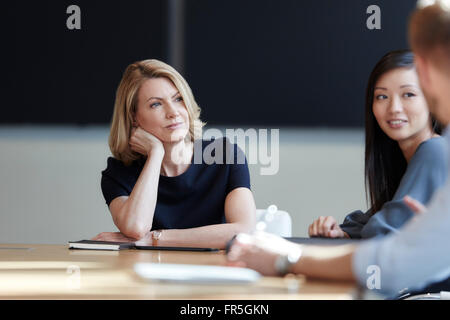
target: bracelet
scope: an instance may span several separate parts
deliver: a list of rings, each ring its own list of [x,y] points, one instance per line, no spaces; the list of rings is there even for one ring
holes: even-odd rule
[[[155,230],[153,231],[152,232],[152,246],[157,246],[158,244],[158,240],[161,238],[162,234],[162,230]]]

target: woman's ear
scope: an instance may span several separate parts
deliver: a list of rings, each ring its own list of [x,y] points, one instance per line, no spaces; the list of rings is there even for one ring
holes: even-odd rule
[[[133,127],[137,127],[139,126],[136,115],[134,112],[132,115],[132,125]]]

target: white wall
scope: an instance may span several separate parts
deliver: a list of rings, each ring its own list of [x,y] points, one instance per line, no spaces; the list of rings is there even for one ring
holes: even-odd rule
[[[106,159],[110,153],[107,143],[108,127],[58,127],[2,126],[0,130],[0,243],[64,243],[68,241],[89,238],[103,231],[117,231],[113,223],[103,198],[100,187],[101,171],[106,167]],[[261,176],[259,165],[250,165],[253,190],[258,208],[263,208],[275,203],[279,209],[288,211],[293,218],[293,236],[307,236],[307,227],[318,215],[333,215],[341,221],[349,211],[366,208],[363,178],[363,130],[291,129],[280,129],[280,171],[274,176]]]

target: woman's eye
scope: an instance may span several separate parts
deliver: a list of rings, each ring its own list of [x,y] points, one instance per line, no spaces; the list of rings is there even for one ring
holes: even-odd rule
[[[154,108],[162,104],[158,103],[160,102],[157,102],[153,103],[149,106],[152,108]]]
[[[175,101],[178,102],[183,101],[183,98],[180,96],[176,98]]]
[[[406,93],[405,92],[404,97],[410,98],[411,97],[417,96],[413,93],[410,92]]]
[[[387,96],[385,95],[379,95],[375,96],[375,99],[378,100],[382,100],[387,99]]]

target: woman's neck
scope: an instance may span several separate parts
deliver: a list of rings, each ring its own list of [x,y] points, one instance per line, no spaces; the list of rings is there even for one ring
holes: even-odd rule
[[[181,140],[181,141],[173,143],[163,143],[165,152],[161,167],[161,174],[170,177],[179,175],[185,172],[190,166],[193,153],[193,143],[190,141]]]
[[[409,162],[415,153],[420,144],[425,141],[431,138],[439,136],[437,134],[432,131],[425,130],[422,132],[420,132],[414,136],[409,138],[402,141],[398,141],[399,146],[407,162],[409,163]]]

